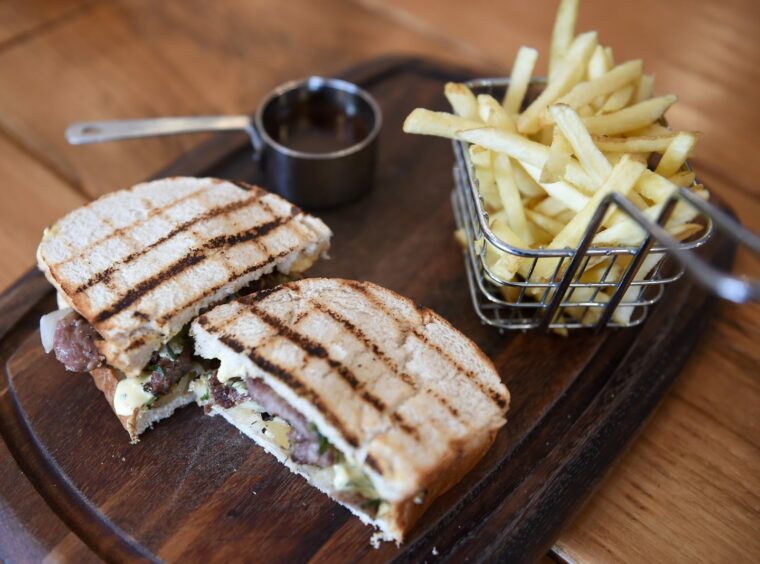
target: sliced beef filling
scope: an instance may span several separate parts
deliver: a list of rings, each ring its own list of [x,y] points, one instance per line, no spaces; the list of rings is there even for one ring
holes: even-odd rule
[[[233,407],[249,398],[248,394],[240,392],[239,390],[231,386],[228,386],[220,382],[217,378],[215,371],[208,380],[209,395],[214,404],[216,404],[226,409]]]
[[[260,405],[267,413],[281,417],[290,425],[289,439],[291,447],[291,458],[296,462],[302,464],[310,464],[325,468],[336,462],[336,450],[328,443],[306,419],[302,414],[295,409],[259,378],[253,379],[248,378],[246,382],[251,399]]]
[[[80,372],[90,371],[102,365],[104,360],[97,348],[96,343],[101,338],[92,326],[83,318],[74,312],[58,321],[55,329],[53,347],[57,360],[63,364],[66,370]]]
[[[188,373],[193,363],[193,359],[191,353],[191,346],[186,345],[176,359],[162,358],[156,353],[146,369],[152,370],[149,382],[144,385],[144,390],[154,395],[158,396],[168,394],[172,387],[176,384]]]

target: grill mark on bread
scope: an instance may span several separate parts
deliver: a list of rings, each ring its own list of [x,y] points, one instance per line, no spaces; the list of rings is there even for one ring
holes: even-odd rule
[[[389,368],[392,374],[414,389],[418,389],[416,383],[408,374],[400,372],[396,363],[383,351],[379,348],[378,344],[370,339],[363,331],[347,318],[330,308],[325,304],[317,302],[310,302],[317,310],[328,316],[341,325],[358,340]]]
[[[370,403],[381,413],[387,410],[387,406],[378,398],[365,389],[363,383],[358,381],[354,374],[345,366],[329,357],[329,353],[319,344],[292,329],[276,318],[258,309],[252,306],[253,313],[257,315],[269,325],[285,336],[306,352],[308,356],[316,356],[327,361],[330,366],[338,371],[343,378],[356,390],[360,392],[361,397]],[[373,342],[357,327],[347,319],[323,304],[310,300],[309,304],[317,310],[326,314],[344,327],[357,338],[390,368],[390,372],[396,377],[400,377],[396,364]],[[405,432],[411,435],[419,442],[420,436],[418,429],[408,423],[400,413],[394,411],[389,417]],[[293,323],[293,326],[310,313],[307,309],[299,315]],[[403,374],[407,379],[401,378],[416,390],[416,385],[409,375]]]
[[[408,330],[416,336],[419,340],[439,354],[457,369],[461,372],[480,390],[483,395],[489,399],[503,411],[507,405],[505,398],[498,392],[485,383],[480,381],[472,370],[467,369],[457,361],[450,354],[434,343],[412,326],[407,326]],[[394,320],[400,329],[405,329],[399,318],[364,287],[360,283],[353,281],[348,281],[344,283],[364,296],[371,303]],[[420,313],[423,318],[432,313],[429,309],[414,305],[415,309]]]
[[[187,231],[195,225],[233,212],[254,205],[261,197],[261,190],[248,198],[230,203],[207,211],[181,224],[173,229],[167,234],[149,245],[131,253],[124,258],[96,274],[75,289],[75,293],[80,293],[100,283],[108,282],[115,271],[120,267],[125,266],[175,237],[179,234]]]
[[[209,256],[206,251],[216,250],[222,248],[227,248],[262,237],[279,227],[287,223],[290,219],[280,217],[241,232],[231,235],[222,235],[209,240],[199,248],[193,250],[158,273],[144,280],[128,291],[118,300],[106,309],[97,314],[94,319],[95,323],[102,323],[125,309],[172,278],[177,276],[189,268],[206,260]],[[173,311],[166,315],[173,316],[175,312]]]
[[[289,327],[284,321],[251,304],[250,308],[255,315],[276,331],[278,335],[283,336],[302,350],[309,356],[323,360],[338,373],[341,377],[366,402],[374,407],[378,412],[383,413],[387,408],[384,402],[365,388],[365,384],[359,380],[353,372],[340,362],[330,357],[328,351],[319,343]]]
[[[411,330],[414,335],[429,347],[434,350],[458,370],[467,376],[478,388],[485,395],[500,408],[503,410],[506,406],[506,401],[498,392],[479,380],[477,376],[473,371],[466,368],[441,347],[435,343],[431,342],[427,337],[416,329]]]
[[[140,347],[144,345],[145,343],[145,338],[143,337],[139,337],[133,341],[127,346],[126,351],[127,352],[131,351]]]
[[[220,341],[238,354],[244,354],[257,366],[286,385],[299,395],[305,398],[317,408],[323,417],[335,427],[352,447],[358,448],[359,444],[358,437],[347,429],[337,416],[311,387],[284,368],[264,357],[254,350],[250,350],[240,341],[228,335],[221,335]]]
[[[87,247],[80,250],[78,254],[54,265],[59,266],[75,260],[80,260],[94,247],[114,237],[120,237],[128,233],[132,230],[165,211],[193,198],[205,191],[205,188],[200,188],[173,201],[163,208],[150,208],[146,217],[131,224],[115,230],[109,233],[103,237],[93,242]],[[133,191],[138,185],[130,187],[129,191]],[[102,218],[96,214],[96,217],[102,221]]]
[[[269,264],[294,252],[301,246],[297,244],[288,249],[281,251],[275,255],[269,256],[255,264],[241,271],[237,271],[228,277],[231,280],[236,280],[264,267]],[[206,297],[215,293],[230,282],[226,281],[211,288],[198,295],[175,310],[167,313],[158,319],[160,325],[170,318],[176,315],[177,312],[188,308]],[[280,289],[279,287],[272,289],[274,290]],[[239,299],[242,303],[243,298]]]
[[[303,244],[299,242],[289,248],[274,255],[269,256],[255,264],[234,273],[228,277],[231,280],[238,279],[264,267],[271,263],[289,255],[299,250]],[[207,296],[213,294],[229,283],[225,282],[215,286],[187,302],[175,311],[167,313],[158,319],[159,325],[175,315],[177,311],[184,310],[202,300]],[[260,291],[258,293],[242,297],[237,300],[241,303],[251,303],[257,301],[255,298],[260,294],[267,292],[261,299],[264,299],[266,296],[284,289],[289,284],[283,284],[274,288]]]
[[[371,349],[375,356],[385,363],[393,375],[399,378],[405,383],[415,390],[419,389],[418,385],[408,373],[399,370],[396,362],[391,358],[359,328],[349,320],[340,314],[331,309],[325,304],[318,302],[312,302],[315,308],[324,313],[342,325],[350,332],[361,342]],[[432,389],[428,389],[428,391],[455,419],[459,420],[460,413],[452,406],[445,397],[441,396],[438,392]]]
[[[277,293],[283,289],[283,285],[272,288],[261,290],[253,294],[244,297],[239,300],[241,303],[252,304],[260,301],[265,299],[271,295]]]
[[[367,454],[365,459],[365,463],[377,473],[382,475],[382,470],[380,466],[375,457],[371,454]]]

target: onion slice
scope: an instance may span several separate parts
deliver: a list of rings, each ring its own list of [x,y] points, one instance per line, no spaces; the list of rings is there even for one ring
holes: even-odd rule
[[[40,334],[42,345],[46,353],[50,353],[53,349],[55,332],[58,321],[62,319],[74,311],[70,308],[56,310],[41,317],[40,322]]]

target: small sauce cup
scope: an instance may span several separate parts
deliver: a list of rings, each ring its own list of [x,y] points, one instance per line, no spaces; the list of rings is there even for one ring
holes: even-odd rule
[[[357,85],[338,79],[312,76],[302,80],[285,83],[268,94],[260,104],[254,116],[200,116],[74,123],[66,129],[66,137],[70,144],[80,144],[158,136],[215,131],[246,131],[250,137],[254,156],[264,177],[264,187],[301,206],[312,208],[334,207],[354,201],[367,192],[373,183],[379,132],[382,126],[382,115],[378,105],[371,95]]]

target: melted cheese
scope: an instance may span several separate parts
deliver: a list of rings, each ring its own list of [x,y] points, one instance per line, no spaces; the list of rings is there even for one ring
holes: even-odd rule
[[[266,433],[278,447],[287,451],[290,447],[288,435],[290,431],[290,425],[279,417],[276,417],[268,422],[263,423],[266,430]]]
[[[221,361],[217,374],[217,378],[220,382],[224,383],[233,378],[244,378],[246,375],[246,368],[242,361],[236,357],[231,360],[227,360]]]
[[[357,493],[366,498],[371,500],[379,497],[375,488],[368,476],[364,473],[362,469],[346,460],[342,462],[332,465],[333,475],[333,488],[338,491],[348,491]]]
[[[146,377],[126,378],[120,381],[117,385],[114,397],[114,409],[117,415],[124,416],[128,416],[132,415],[133,411],[142,407],[147,404],[156,397],[143,389],[143,386],[149,381],[150,377]]]

